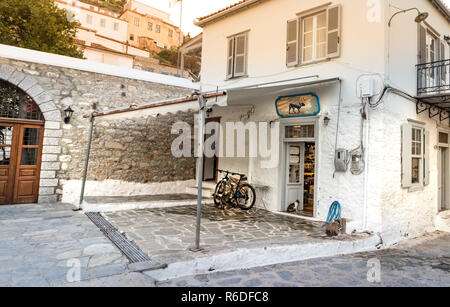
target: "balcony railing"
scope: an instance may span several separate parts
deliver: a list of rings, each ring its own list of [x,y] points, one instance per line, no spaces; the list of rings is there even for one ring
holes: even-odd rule
[[[417,65],[417,94],[420,98],[421,96],[442,95],[450,95],[450,59],[445,60],[426,63]]]

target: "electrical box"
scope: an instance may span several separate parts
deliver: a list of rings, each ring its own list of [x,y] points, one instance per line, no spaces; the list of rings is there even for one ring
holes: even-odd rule
[[[344,149],[337,149],[335,153],[335,171],[338,172],[346,172],[348,168],[348,161],[349,163],[348,156],[348,150]]]
[[[378,81],[372,78],[368,78],[368,79],[362,79],[359,85],[359,93],[361,98],[367,98],[372,97],[376,95],[377,82]]]

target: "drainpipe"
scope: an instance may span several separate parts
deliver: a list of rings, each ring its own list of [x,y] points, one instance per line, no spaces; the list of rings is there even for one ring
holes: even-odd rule
[[[204,150],[204,135],[205,129],[206,107],[207,99],[203,95],[199,94],[198,99],[200,110],[200,121],[201,121],[199,129],[199,160],[198,184],[197,207],[196,232],[195,243],[194,248],[190,250],[197,252],[201,250],[200,245],[200,234],[201,222],[202,200],[202,194],[203,172]]]
[[[89,163],[93,134],[94,122],[95,119],[93,115],[91,115],[90,120],[89,136],[87,150],[84,168],[82,183],[80,198],[79,202],[79,206],[77,210],[78,211],[82,210],[82,204],[84,200],[85,187],[87,178],[88,167]]]

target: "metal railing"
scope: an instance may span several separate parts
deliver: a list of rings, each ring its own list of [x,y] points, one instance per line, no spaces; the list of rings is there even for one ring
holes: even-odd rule
[[[426,63],[417,65],[417,96],[438,95],[450,95],[450,58],[445,60]]]

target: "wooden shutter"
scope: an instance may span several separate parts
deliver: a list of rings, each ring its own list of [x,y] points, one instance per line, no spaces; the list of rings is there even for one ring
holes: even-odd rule
[[[298,64],[299,62],[299,43],[298,45],[299,39],[299,20],[297,19],[292,19],[294,20],[289,20],[287,23],[287,33],[286,56],[286,65],[289,66],[294,66]]]
[[[430,156],[430,135],[429,131],[425,131],[424,134],[424,148],[425,146],[423,153],[424,151],[424,185],[428,185],[430,182],[430,160],[429,162]]]
[[[328,26],[327,33],[327,55],[329,58],[336,57],[340,56],[341,24],[341,17],[342,5],[331,6],[331,7],[327,9]]]
[[[447,66],[445,65],[444,67],[443,62],[441,68],[441,79],[442,85],[446,84]],[[440,41],[440,60],[443,61],[446,59],[445,49],[445,45],[443,41]]]
[[[234,77],[245,76],[247,73],[246,69],[247,65],[247,40],[248,42],[247,34],[243,34],[235,37],[235,47],[234,68]]]
[[[401,156],[402,160],[401,162],[402,166],[402,188],[408,188],[412,186],[412,156],[411,158],[412,150],[412,124],[402,124],[402,152]]]
[[[231,78],[233,77],[234,65],[234,51],[235,41],[234,37],[229,39],[228,40],[228,44],[227,63],[227,79]]]
[[[425,28],[423,26],[419,25],[419,64],[423,64],[427,62],[426,45],[427,32]]]

